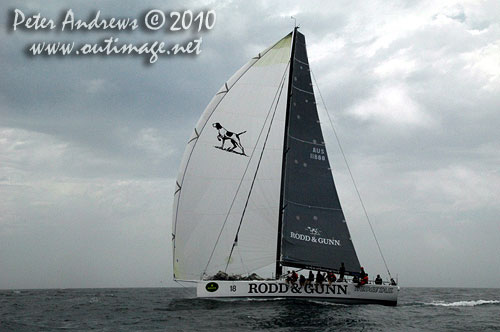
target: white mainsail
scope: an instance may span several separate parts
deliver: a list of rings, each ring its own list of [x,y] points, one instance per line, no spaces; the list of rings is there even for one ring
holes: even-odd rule
[[[200,118],[185,150],[177,182],[173,212],[173,246],[174,278],[182,280],[200,280],[205,275],[213,275],[221,270],[231,273],[247,273],[274,263],[276,259],[277,224],[279,209],[285,111],[287,103],[287,89],[292,38],[290,34],[254,58],[225,83],[209,104]]]

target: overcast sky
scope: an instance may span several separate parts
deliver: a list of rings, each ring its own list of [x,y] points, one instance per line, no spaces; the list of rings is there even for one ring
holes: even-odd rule
[[[500,6],[499,0],[381,1],[115,1],[92,4],[87,1],[1,1],[0,24],[0,288],[107,287],[173,286],[171,262],[171,211],[175,181],[184,147],[200,114],[224,81],[253,56],[287,34],[293,27],[292,14],[306,37],[311,66],[331,115],[390,269],[403,286],[437,286],[496,287],[500,270]],[[141,18],[146,10],[216,9],[217,21],[213,30],[200,33],[144,33],[142,29],[131,32],[102,32],[10,31],[11,11],[15,7],[28,14],[39,13],[58,22],[69,7],[83,20],[99,9],[102,16]],[[95,42],[111,36],[135,43],[157,40],[176,43],[202,36],[201,55],[166,57],[149,66],[141,56],[27,57],[23,51],[30,42],[51,40]],[[327,134],[334,175],[360,261],[371,274],[385,271],[344,164],[331,134]]]

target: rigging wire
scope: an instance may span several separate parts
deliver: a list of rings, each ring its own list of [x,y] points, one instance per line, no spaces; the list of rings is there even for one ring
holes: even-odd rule
[[[322,95],[313,72],[311,68],[310,70],[316,87],[328,117],[330,125],[332,128],[337,142],[342,156],[346,165],[347,169],[356,192],[359,199],[366,218],[370,227],[371,231],[377,245],[378,249],[383,261],[388,274],[392,280],[392,277],[388,267],[387,263],[383,254],[381,248],[370,219],[364,204],[353,175],[349,165],[336,130],[334,126],[333,121],[329,113]]]

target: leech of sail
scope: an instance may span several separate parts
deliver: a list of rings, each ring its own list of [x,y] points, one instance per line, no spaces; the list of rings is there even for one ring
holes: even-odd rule
[[[355,180],[349,165],[343,149],[338,135],[333,122],[327,109],[326,104],[324,100],[318,85],[315,77],[314,72],[311,71],[312,76],[321,99],[329,120],[330,125],[332,129],[342,155],[350,176],[352,182],[363,210],[368,223],[370,227],[371,231],[376,243],[380,254],[385,266],[387,272],[390,278],[393,279],[390,272],[385,258],[382,251],[378,240],[366,209],[362,199]]]

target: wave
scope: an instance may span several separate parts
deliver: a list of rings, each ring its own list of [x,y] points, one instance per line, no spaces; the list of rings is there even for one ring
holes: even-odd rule
[[[327,301],[313,300],[308,300],[308,302],[314,303],[322,305],[339,306],[349,306],[345,304],[331,302]]]
[[[279,301],[296,301],[294,302],[300,301],[317,304],[322,305],[345,306],[347,306],[344,304],[336,303],[328,301],[314,300],[309,299],[305,298],[301,299],[279,298],[254,299],[250,298],[247,300],[252,301],[274,301],[278,300]]]
[[[328,301],[315,300],[307,299],[308,298],[300,299],[293,299],[282,297],[279,297],[275,298],[247,298],[243,300],[244,301],[253,302],[261,302],[278,301],[282,301],[286,302],[291,301],[296,301],[294,302],[300,301],[317,304],[321,305],[340,306],[347,306],[344,304],[336,303]],[[243,299],[239,299],[237,300],[241,301]]]
[[[258,302],[275,301],[282,301],[287,299],[283,297],[277,297],[275,298],[246,298],[245,301],[246,301],[253,302],[251,301]]]
[[[295,302],[300,301],[322,305],[341,306],[347,306],[344,304],[336,303],[329,301],[314,300],[305,298],[298,298],[292,299],[284,297],[264,297],[260,298],[220,298],[202,299],[205,300],[223,302],[272,302],[276,301],[281,302],[281,301],[286,302],[293,301]]]
[[[500,304],[500,301],[496,300],[475,300],[471,301],[460,301],[447,303],[443,301],[436,301],[429,303],[424,303],[427,305],[439,306],[450,307],[471,307],[479,305],[492,304]]]

